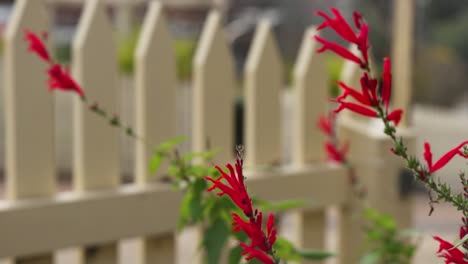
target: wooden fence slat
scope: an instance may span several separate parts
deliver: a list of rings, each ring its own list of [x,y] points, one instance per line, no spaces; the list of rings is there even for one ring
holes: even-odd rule
[[[247,59],[245,71],[245,103],[245,112],[246,128],[245,132],[246,144],[246,166],[271,166],[280,162],[281,158],[280,116],[280,93],[284,84],[282,64],[276,43],[272,34],[272,26],[269,21],[263,20],[258,24],[250,51]]]
[[[294,164],[303,165],[312,162],[324,161],[324,156],[323,145],[325,138],[322,132],[318,130],[316,125],[319,115],[327,113],[327,104],[329,79],[325,63],[325,57],[321,54],[316,54],[317,47],[316,42],[310,39],[317,33],[314,28],[309,28],[305,33],[302,45],[298,55],[293,74],[294,79],[295,107],[296,107],[294,119],[295,123],[293,142],[294,146],[293,157]]]
[[[221,13],[217,10],[213,10],[209,14],[205,23],[195,55],[193,63],[194,76],[193,83],[192,134],[192,151],[197,152],[201,152],[213,150],[218,150],[213,160],[217,163],[223,164],[231,161],[234,155],[234,101],[235,87],[234,64],[223,28]],[[203,231],[201,227],[196,227],[191,231],[197,236],[196,240],[201,240],[203,235]],[[191,263],[202,263],[203,254],[197,254]]]
[[[325,57],[321,54],[316,53],[317,48],[317,43],[312,40],[314,35],[319,33],[315,30],[315,26],[306,30],[293,73],[293,83],[295,98],[294,126],[293,149],[293,165],[300,167],[304,167],[324,160],[323,144],[325,139],[322,133],[317,129],[316,125],[319,115],[326,114],[327,108],[328,84],[328,74],[326,70]],[[324,208],[313,211],[303,211],[291,213],[295,217],[298,224],[294,228],[298,245],[303,248],[325,249],[326,210]],[[321,175],[309,175],[312,177],[321,177]],[[306,261],[302,263],[311,263]]]
[[[223,163],[229,162],[232,159],[234,150],[233,124],[234,116],[234,95],[235,89],[234,66],[233,61],[222,26],[221,14],[217,11],[211,11],[206,20],[197,50],[194,59],[193,104],[193,151],[205,151],[216,149],[219,150],[214,160]]]
[[[105,108],[110,115],[117,112],[117,67],[112,30],[107,17],[104,2],[99,0],[90,0],[85,2],[84,9],[79,24],[76,37],[73,43],[73,73],[77,80],[82,86],[89,101],[98,103],[100,107]],[[75,190],[82,191],[111,188],[117,187],[119,183],[119,167],[118,130],[112,127],[98,116],[90,112],[77,97],[74,106],[74,178]],[[82,252],[83,256],[82,262],[89,264],[108,263],[117,263],[116,244],[110,244],[105,246],[89,247]]]
[[[393,106],[397,108],[401,108],[405,110],[405,112],[400,123],[400,127],[410,126],[412,88],[413,56],[414,28],[415,0],[398,0],[393,2],[394,9],[393,21],[392,54],[393,61],[392,59],[393,80],[394,100]]]
[[[150,146],[155,146],[176,136],[176,94],[177,82],[175,58],[173,48],[173,41],[169,34],[163,13],[163,5],[157,1],[152,1],[146,14],[135,56],[136,66],[135,70],[136,92],[135,100],[136,112],[136,134],[145,138],[146,142],[136,141],[136,165],[135,169],[136,183],[144,186],[151,180],[148,171],[148,163],[153,151]],[[142,263],[175,263],[175,237],[172,232],[164,236],[153,237],[142,239],[139,244]],[[163,165],[158,171],[158,177],[168,167]]]
[[[36,197],[51,196],[55,193],[55,176],[53,100],[53,94],[48,92],[45,84],[46,78],[44,74],[46,64],[27,51],[27,45],[24,40],[24,30],[28,29],[39,34],[48,30],[49,22],[44,5],[44,1],[36,1],[18,0],[15,4],[13,13],[5,35],[5,93],[4,102],[5,106],[6,188],[7,198],[13,200]],[[14,262],[28,264],[41,264],[52,263],[52,254],[23,257],[18,257]],[[21,243],[21,241],[12,242],[10,243]]]

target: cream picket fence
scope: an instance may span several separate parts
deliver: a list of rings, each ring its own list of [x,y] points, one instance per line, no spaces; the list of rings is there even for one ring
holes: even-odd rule
[[[175,263],[176,250],[175,241],[180,195],[169,186],[151,180],[147,167],[151,152],[143,143],[136,143],[134,156],[135,166],[135,184],[120,187],[119,146],[119,132],[88,112],[77,98],[73,102],[73,191],[59,194],[56,187],[56,161],[54,133],[54,94],[46,91],[44,65],[26,51],[23,34],[25,28],[38,32],[48,31],[50,18],[45,9],[46,0],[17,0],[5,37],[4,72],[6,200],[0,201],[0,256],[21,264],[52,263],[54,252],[67,247],[80,247],[78,262],[88,264],[117,263],[119,240],[131,237],[140,237],[139,246],[134,252],[137,257],[132,263]],[[315,248],[325,248],[327,217],[326,210],[332,206],[338,208],[340,218],[337,239],[340,245],[338,259],[340,263],[355,263],[359,254],[359,224],[352,208],[356,205],[350,193],[344,168],[323,163],[323,137],[315,127],[315,119],[326,110],[328,80],[323,57],[315,53],[318,45],[309,39],[317,33],[312,27],[306,31],[293,74],[291,121],[291,162],[282,163],[283,147],[281,129],[283,123],[280,100],[283,88],[283,67],[269,21],[261,21],[257,28],[245,69],[245,132],[247,172],[249,188],[256,196],[269,200],[300,199],[316,201],[301,210],[292,212],[298,224],[293,227],[298,245]],[[220,13],[212,11],[207,18],[193,63],[194,69],[192,108],[193,127],[191,137],[194,151],[205,151],[209,142],[211,147],[222,149],[216,160],[222,164],[233,160],[234,129],[233,106],[236,90],[233,61],[223,30]],[[151,1],[145,18],[135,56],[134,90],[135,132],[155,144],[176,136],[176,91],[178,86],[172,42],[159,1]],[[84,3],[83,13],[72,46],[72,73],[85,89],[87,96],[112,112],[118,113],[117,67],[113,34],[103,1],[89,0]],[[356,165],[357,173],[363,176],[373,206],[398,217],[402,225],[408,226],[409,202],[398,194],[398,177],[402,164],[389,153],[390,143],[373,125],[351,117],[340,120],[343,134],[352,141],[350,157]],[[345,81],[352,82],[360,71],[350,63],[343,74]],[[397,97],[407,104],[406,90],[396,89]],[[415,141],[409,130],[402,133],[410,142]]]

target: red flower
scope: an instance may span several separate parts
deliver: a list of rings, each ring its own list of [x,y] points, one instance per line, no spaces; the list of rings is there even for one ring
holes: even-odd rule
[[[79,85],[77,83],[70,75],[68,71],[63,69],[60,65],[56,64],[52,64],[48,70],[49,80],[48,78],[48,83],[50,90],[55,90],[57,89],[67,91],[73,91],[80,95],[81,97],[85,97],[83,91]]]
[[[349,149],[349,144],[344,144],[344,145],[341,150],[338,150],[337,148],[332,142],[328,141],[326,142],[325,143],[325,150],[327,154],[327,160],[336,162],[341,163],[345,160],[346,155]]]
[[[267,231],[266,236],[268,240],[270,248],[271,247],[274,245],[277,235],[277,231],[278,230],[274,229],[274,215],[270,213],[267,222]]]
[[[459,150],[464,146],[468,144],[468,141],[464,141],[456,147],[445,154],[438,160],[433,164],[432,158],[432,154],[430,144],[427,142],[424,143],[424,158],[426,161],[429,171],[429,173],[432,173],[442,168],[452,159],[457,155],[459,155],[465,158],[465,159],[468,158],[468,154],[467,156],[463,151]]]
[[[344,18],[341,13],[337,9],[333,7],[331,10],[335,17],[336,18],[330,18],[327,14],[322,11],[317,11],[316,14],[323,17],[325,20],[322,24],[317,27],[317,31],[327,27],[331,27],[334,31],[344,39],[350,42],[358,44],[358,37],[354,31]]]
[[[390,99],[391,95],[392,78],[391,69],[391,64],[390,59],[386,57],[384,60],[383,68],[384,68],[382,75],[382,85],[381,90],[382,96],[382,100],[385,104],[386,109],[388,109]]]
[[[372,109],[370,109],[366,107],[355,103],[340,101],[334,99],[330,99],[330,101],[336,102],[340,104],[338,108],[333,111],[334,113],[338,113],[345,109],[346,109],[364,116],[371,117],[378,117],[377,113]]]
[[[318,128],[322,131],[328,136],[333,136],[334,124],[335,115],[332,113],[331,112],[328,116],[326,115],[321,115],[318,120],[317,124]]]
[[[440,244],[439,248],[437,252],[439,257],[444,258],[446,259],[444,264],[468,264],[468,261],[464,259],[464,254],[460,249],[456,248],[455,248],[453,244],[444,240],[437,236],[432,237],[440,243]]]
[[[325,46],[321,49],[317,52],[321,52],[326,49],[329,49],[346,59],[356,62],[363,68],[367,68],[369,63],[368,54],[369,44],[369,40],[368,36],[369,32],[369,26],[362,21],[362,15],[356,12],[353,13],[354,23],[360,32],[357,35],[355,32],[339,11],[335,8],[331,8],[334,18],[329,17],[327,14],[321,11],[316,12],[316,14],[324,18],[325,21],[317,27],[317,30],[321,30],[327,27],[331,28],[340,36],[347,41],[356,45],[362,54],[363,61],[346,49],[336,44],[325,41],[319,37],[315,38]]]
[[[246,259],[246,260],[250,260],[254,258],[258,259],[261,262],[265,264],[272,264],[276,263],[274,261],[269,255],[254,247],[253,247],[241,242],[240,245],[244,250],[241,254],[244,255],[248,255]]]
[[[244,182],[244,178],[242,170],[242,165],[243,161],[241,159],[237,159],[235,166],[235,171],[231,164],[227,164],[226,167],[230,170],[230,175],[226,174],[219,166],[216,166],[217,170],[221,173],[220,177],[216,179],[212,179],[211,177],[206,177],[207,180],[213,182],[213,186],[206,190],[211,191],[217,188],[222,191],[216,195],[221,196],[227,194],[231,199],[239,208],[243,210],[244,214],[248,217],[252,217],[253,215],[252,203],[250,198],[246,190]],[[226,180],[228,184],[227,185],[221,182],[222,178]]]
[[[367,64],[365,61],[363,61],[357,56],[348,50],[348,49],[337,44],[326,40],[319,36],[314,36],[315,39],[323,45],[323,47],[317,50],[317,53],[321,53],[327,50],[330,50],[334,52],[340,56],[346,59],[354,62],[365,68]]]
[[[377,93],[377,88],[378,80],[370,78],[368,74],[364,73],[360,79],[361,89],[361,93],[354,89],[348,86],[342,82],[338,82],[339,87],[344,91],[337,99],[337,101],[341,101],[347,98],[347,96],[350,96],[356,100],[360,103],[366,106],[374,106],[378,104]]]
[[[357,28],[361,28],[361,27],[363,23],[363,18],[362,14],[359,13],[355,11],[353,13],[353,17],[354,23]]]
[[[394,110],[387,115],[387,121],[389,121],[394,122],[395,126],[398,126],[399,122],[400,122],[402,117],[403,111],[402,109],[397,109],[395,110]]]
[[[25,37],[25,41],[27,41],[29,45],[28,50],[29,51],[35,53],[43,60],[47,62],[51,63],[51,60],[45,44],[41,38],[34,33],[27,29],[24,30]],[[45,39],[45,35],[44,33],[44,37]]]

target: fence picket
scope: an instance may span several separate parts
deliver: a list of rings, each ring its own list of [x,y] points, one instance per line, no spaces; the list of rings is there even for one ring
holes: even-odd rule
[[[152,1],[147,12],[136,51],[135,58],[136,63],[135,73],[136,89],[135,93],[136,119],[136,134],[146,139],[142,141],[136,141],[135,173],[136,183],[140,185],[147,185],[150,181],[150,176],[148,172],[148,162],[151,158],[153,147],[176,136],[176,98],[177,78],[175,70],[175,58],[173,48],[173,42],[169,34],[163,12],[163,5],[157,1]],[[169,233],[166,237],[162,236],[145,238],[140,241],[141,251],[141,258],[143,263],[175,263],[175,237],[173,233]],[[162,166],[158,171],[158,176],[162,175],[161,171],[166,170],[167,166]]]
[[[402,117],[400,127],[406,127],[410,125],[412,89],[413,63],[414,21],[415,5],[416,5],[414,0],[408,1],[398,0],[393,3],[393,32],[392,53],[391,55],[393,64],[392,68],[393,72],[393,87],[394,92],[393,99],[394,99],[393,106],[396,108],[401,108],[405,110],[405,113]]]
[[[234,94],[235,90],[233,61],[222,26],[221,15],[218,11],[211,11],[205,23],[197,51],[194,58],[193,109],[193,151],[206,151],[216,149],[219,150],[214,160],[224,163],[228,162],[232,159],[234,150],[233,144]]]
[[[232,161],[234,150],[234,100],[235,88],[234,65],[233,59],[227,44],[227,39],[223,30],[221,13],[217,10],[213,10],[209,14],[205,23],[196,52],[193,63],[194,73],[193,87],[192,140],[192,150],[195,152],[201,152],[214,150],[218,150],[213,161],[222,164],[228,163]],[[202,227],[196,227],[195,233],[198,240],[202,240]],[[201,257],[199,254],[194,263],[201,263]]]
[[[99,0],[90,0],[85,2],[84,9],[79,24],[76,37],[73,43],[73,73],[77,80],[82,86],[90,104],[97,103],[102,108],[106,109],[109,115],[116,113],[117,109],[117,73],[114,42],[110,25],[107,17],[105,3]],[[74,103],[74,178],[75,190],[82,191],[104,189],[117,187],[119,183],[119,167],[118,130],[112,127],[98,116],[90,112],[77,97]],[[113,242],[108,245],[88,247],[82,253],[82,262],[88,264],[113,263],[117,262],[116,246]]]
[[[4,100],[5,108],[6,186],[7,199],[18,200],[25,198],[50,197],[55,193],[55,176],[53,100],[53,94],[48,92],[45,83],[46,78],[43,74],[47,65],[27,52],[27,45],[24,40],[24,30],[28,29],[39,34],[48,30],[49,26],[49,20],[44,7],[45,3],[40,0],[36,1],[18,0],[15,4],[14,10],[5,35],[5,89]],[[43,255],[19,257],[15,260],[16,263],[33,264],[43,264],[52,263],[53,255],[48,253]]]
[[[284,85],[282,64],[276,43],[272,34],[272,26],[269,21],[263,20],[258,24],[252,44],[247,59],[245,71],[245,112],[246,128],[245,132],[246,144],[246,166],[271,166],[280,162],[281,158],[280,115],[280,94]]]
[[[322,133],[316,127],[317,120],[320,114],[326,114],[327,108],[328,84],[328,74],[326,70],[325,59],[324,55],[316,53],[317,48],[317,43],[312,40],[313,36],[318,33],[313,26],[306,30],[293,73],[293,80],[295,99],[294,126],[293,149],[293,163],[299,167],[304,167],[324,160],[323,144],[325,139]],[[297,241],[300,246],[304,248],[325,248],[326,211],[324,207],[313,211],[301,211],[292,215],[296,220],[298,224],[295,232]],[[320,177],[320,175],[309,175],[312,177]],[[303,263],[311,263],[306,261]]]

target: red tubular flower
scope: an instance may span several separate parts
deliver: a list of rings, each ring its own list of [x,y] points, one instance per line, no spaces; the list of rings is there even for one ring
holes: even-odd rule
[[[368,55],[369,43],[369,26],[363,22],[362,15],[356,12],[353,13],[353,17],[354,23],[360,32],[357,35],[355,32],[339,11],[335,8],[331,8],[334,18],[329,17],[327,14],[321,11],[316,12],[316,14],[324,18],[325,21],[316,28],[319,30],[329,27],[333,29],[337,34],[347,41],[356,45],[362,54],[363,61],[353,54],[348,51],[346,53],[343,49],[348,50],[334,43],[324,43],[324,41],[316,37],[316,39],[324,45],[325,49],[329,49],[346,59],[356,62],[364,69],[368,67],[369,63]]]
[[[368,36],[369,32],[369,25],[365,24],[362,24],[361,28],[360,26],[360,33],[358,37],[358,41],[357,45],[359,50],[361,51],[363,59],[364,59],[365,65],[367,65],[369,64],[369,60],[368,51],[370,46],[369,44],[369,40]]]
[[[391,64],[390,59],[386,57],[384,60],[382,78],[382,85],[381,90],[382,96],[382,100],[385,104],[386,109],[388,109],[390,99],[391,95],[392,78],[391,69]]]
[[[373,110],[355,103],[340,101],[332,99],[331,100],[331,101],[340,103],[339,107],[332,112],[337,113],[338,113],[345,109],[347,109],[358,114],[369,117],[378,117],[377,113]]]
[[[269,244],[270,248],[275,243],[277,235],[277,231],[278,230],[274,229],[274,215],[270,213],[267,222],[267,237]]]
[[[265,235],[261,228],[262,226],[262,213],[259,213],[255,219],[248,222],[245,221],[238,215],[233,212],[232,216],[234,220],[232,224],[235,232],[242,230],[251,240],[251,247],[257,247],[266,252],[268,252],[271,248],[266,242]]]
[[[338,163],[342,163],[345,159],[347,153],[349,149],[349,144],[344,144],[343,148],[340,150],[337,149],[337,148],[332,142],[328,141],[326,142],[325,143],[325,150],[327,154],[327,160],[329,161],[333,161]]]
[[[216,195],[221,196],[227,194],[231,199],[239,208],[243,210],[244,214],[248,217],[252,217],[253,215],[252,203],[250,198],[246,190],[244,182],[244,178],[242,170],[242,165],[243,161],[241,159],[237,159],[235,166],[235,171],[231,164],[227,164],[226,167],[230,170],[230,175],[226,174],[219,166],[216,166],[217,170],[221,173],[220,177],[216,179],[212,179],[211,177],[205,177],[206,180],[213,182],[213,186],[206,190],[211,191],[217,188],[222,191]],[[222,178],[227,181],[228,185],[221,182]]]
[[[256,248],[248,245],[241,242],[240,245],[244,250],[241,254],[244,255],[248,255],[246,259],[246,260],[250,260],[254,258],[258,259],[261,262],[265,264],[274,264],[274,260],[267,254]]]
[[[429,173],[432,173],[442,168],[452,159],[457,155],[461,156],[466,159],[468,156],[463,151],[459,150],[464,146],[468,144],[468,141],[465,141],[460,144],[445,154],[438,160],[434,163],[433,164],[432,157],[431,148],[429,143],[427,142],[424,143],[425,152],[424,153],[424,157],[426,161],[429,171]]]
[[[361,28],[362,25],[364,23],[362,22],[363,18],[362,14],[359,13],[355,11],[353,13],[353,17],[354,23],[357,28]]]
[[[321,11],[317,11],[316,14],[324,18],[325,20],[322,24],[317,27],[317,31],[327,27],[331,27],[334,31],[344,39],[350,42],[358,44],[358,37],[354,31],[342,15],[337,9],[333,7],[331,10],[335,17],[336,18],[331,18],[325,13]]]
[[[361,89],[362,94],[366,97],[368,102],[370,102],[366,105],[373,106],[378,105],[377,93],[377,89],[378,81],[377,79],[370,78],[368,73],[366,71],[361,77],[360,79]]]
[[[387,117],[387,121],[389,121],[394,122],[395,126],[398,126],[399,122],[400,122],[402,117],[403,111],[402,109],[396,109],[389,113]]]
[[[80,95],[82,98],[84,95],[84,93],[80,86],[77,83],[70,75],[68,71],[63,69],[60,65],[56,64],[52,64],[48,70],[49,79],[48,80],[48,84],[51,91],[56,89],[60,90],[69,91],[73,91]]]
[[[348,49],[337,44],[326,40],[319,36],[314,36],[315,39],[323,45],[323,47],[317,50],[317,53],[321,53],[327,50],[333,51],[334,52],[340,56],[346,59],[354,62],[358,64],[362,67],[366,67],[364,66],[368,65],[357,56],[348,50]]]
[[[362,94],[358,92],[354,89],[341,82],[342,81],[338,82],[338,86],[343,90],[343,92],[338,98],[337,96],[337,101],[341,101],[347,98],[347,96],[350,96],[360,103],[366,105],[371,105],[370,98],[367,94],[362,93]]]
[[[31,31],[27,29],[24,30],[25,37],[25,41],[27,41],[29,45],[28,50],[28,51],[32,52],[36,54],[43,60],[49,63],[51,63],[51,59],[48,52],[45,44],[43,40],[37,35]]]
[[[332,113],[329,115],[321,115],[318,120],[317,124],[318,128],[322,131],[328,136],[332,136],[333,134],[333,128],[335,115]]]
[[[445,263],[448,264],[468,264],[468,261],[464,259],[464,254],[460,249],[456,248],[455,248],[453,244],[437,236],[432,237],[440,243],[439,248],[437,252],[439,257],[444,258],[445,258]]]

